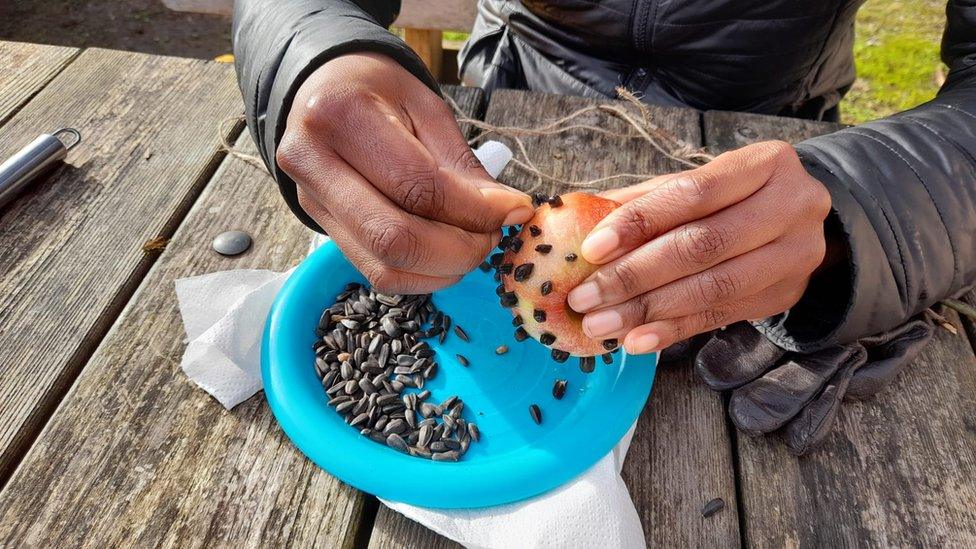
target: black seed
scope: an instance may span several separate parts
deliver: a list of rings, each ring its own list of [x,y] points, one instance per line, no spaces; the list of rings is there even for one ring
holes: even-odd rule
[[[523,327],[519,326],[514,333],[514,338],[519,342],[523,341],[527,338],[528,334]]]
[[[494,281],[499,282],[500,282],[501,278],[501,274],[497,271],[496,271],[493,276]]]
[[[540,335],[539,340],[543,345],[549,345],[553,344],[556,340],[556,336],[548,332],[544,332]]]
[[[505,288],[504,284],[499,284],[496,288],[496,295],[500,295],[505,292]]]
[[[517,315],[513,318],[512,325],[516,327],[517,327],[522,325],[524,321],[521,315]]]
[[[548,196],[540,193],[536,193],[532,195],[532,199],[533,205],[537,207],[544,203],[548,202],[549,198]]]
[[[613,357],[611,353],[607,353],[602,355],[602,359],[605,365],[606,364],[612,364],[613,360]]]
[[[532,404],[529,408],[530,414],[532,418],[536,424],[541,424],[542,420],[542,416],[541,411],[538,405]]]
[[[541,286],[541,293],[543,296],[547,295],[552,292],[553,286],[551,281],[550,281],[545,281]]]
[[[552,392],[554,398],[558,400],[562,399],[565,393],[567,385],[567,380],[556,380],[553,387]]]
[[[479,265],[479,269],[484,272],[488,272],[492,268],[489,262],[483,262]]]
[[[504,254],[500,252],[491,255],[489,259],[490,266],[497,267],[501,264]]]
[[[573,262],[577,259],[577,255],[574,253],[570,253],[565,256],[565,260],[569,262]]]
[[[552,208],[554,208],[559,207],[563,205],[563,201],[559,195],[554,195],[556,196],[551,197],[548,202]]]
[[[547,317],[546,316],[546,312],[540,309],[535,309],[533,313],[533,316],[536,322],[545,322]]]
[[[500,295],[500,302],[503,307],[513,307],[518,304],[518,299],[514,292],[507,292]]]
[[[716,498],[706,503],[701,512],[703,518],[707,518],[721,511],[725,507],[725,503],[723,499],[719,498]]]
[[[522,248],[523,242],[520,238],[516,237],[512,237],[511,241],[508,248],[510,250],[514,253],[518,253]]]
[[[590,373],[594,371],[595,365],[595,359],[591,356],[586,357],[580,357],[580,370],[585,373]]]
[[[469,338],[467,334],[460,326],[456,325],[454,327],[454,331],[457,336],[464,341],[467,342],[469,341]]]
[[[607,339],[602,342],[603,347],[607,350],[612,350],[618,347],[618,339]]]
[[[540,228],[538,226],[534,225],[530,225],[529,230],[531,236],[536,237],[540,236],[542,232]]]
[[[554,361],[558,363],[564,363],[569,358],[570,354],[565,351],[557,349],[552,349],[551,355]]]
[[[541,254],[548,254],[552,249],[552,245],[546,244],[540,244],[534,247],[535,251]]]
[[[523,282],[528,279],[531,275],[534,268],[534,263],[526,263],[518,266],[514,271],[514,279],[518,282]]]
[[[513,264],[509,263],[506,263],[499,266],[497,270],[498,274],[503,275],[507,275],[511,273],[513,269]]]

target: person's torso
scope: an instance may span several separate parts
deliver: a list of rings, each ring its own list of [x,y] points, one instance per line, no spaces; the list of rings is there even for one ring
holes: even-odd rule
[[[513,83],[545,92],[612,95],[618,85],[650,94],[655,102],[682,104],[703,109],[719,109],[801,115],[816,119],[836,103],[854,78],[852,51],[854,16],[862,0],[482,0],[471,42],[461,57],[465,78],[501,79],[501,85],[512,84],[517,72],[525,81]],[[513,74],[499,78],[499,69]]]

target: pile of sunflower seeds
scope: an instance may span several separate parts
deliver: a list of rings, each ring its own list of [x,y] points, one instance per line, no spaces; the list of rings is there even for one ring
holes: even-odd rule
[[[424,340],[437,336],[443,343],[451,326],[451,318],[437,310],[428,295],[386,295],[350,282],[336,298],[336,303],[324,310],[316,330],[315,370],[329,399],[327,403],[364,436],[402,452],[436,461],[457,461],[480,436],[477,425],[461,418],[465,403],[455,395],[438,404],[427,402],[431,391],[423,389],[425,382],[435,376],[438,368],[433,351]]]

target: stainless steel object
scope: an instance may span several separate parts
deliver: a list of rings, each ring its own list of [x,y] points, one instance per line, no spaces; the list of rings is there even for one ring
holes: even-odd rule
[[[17,194],[38,177],[54,167],[66,157],[67,153],[81,141],[81,135],[77,130],[70,128],[62,128],[50,134],[43,134],[0,165],[0,209],[15,198]],[[66,144],[59,136],[64,135],[73,136],[74,140]]]

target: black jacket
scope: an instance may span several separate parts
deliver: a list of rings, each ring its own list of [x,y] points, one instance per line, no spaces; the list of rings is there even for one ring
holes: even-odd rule
[[[854,17],[860,0],[795,1],[666,0],[509,0],[482,0],[473,35],[462,54],[461,67],[464,82],[488,88],[514,87],[591,96],[611,96],[617,84],[641,91],[648,102],[827,119],[836,117],[836,105],[854,80],[852,49]],[[942,54],[951,71],[936,100],[901,114],[796,144],[807,170],[826,185],[832,195],[834,211],[827,225],[847,239],[848,258],[836,271],[816,277],[801,302],[789,312],[766,321],[765,334],[787,349],[810,350],[835,341],[846,342],[891,328],[943,298],[961,293],[976,283],[976,5],[970,0],[949,0]],[[312,228],[316,224],[298,207],[294,184],[274,163],[275,154],[292,98],[305,77],[327,60],[346,52],[370,50],[390,55],[434,90],[437,84],[409,48],[386,30],[398,14],[399,0],[238,0],[235,7],[234,38],[235,57],[250,130],[290,207]]]

